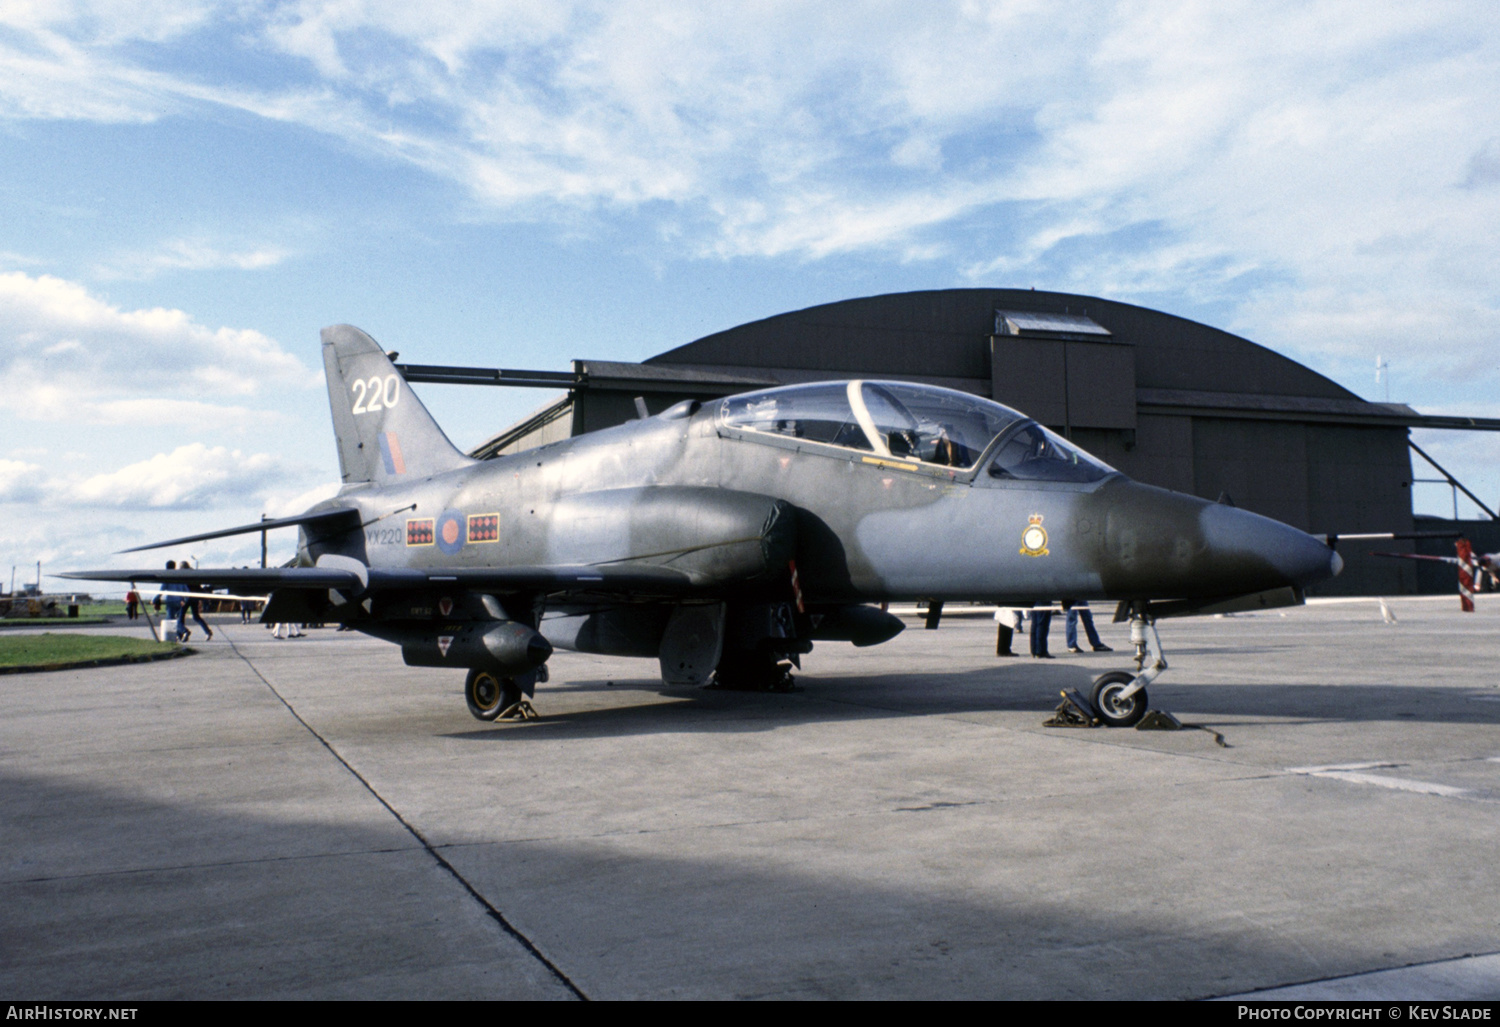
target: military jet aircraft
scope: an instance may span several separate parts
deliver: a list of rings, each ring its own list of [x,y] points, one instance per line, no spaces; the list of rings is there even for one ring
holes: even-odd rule
[[[1255,513],[1134,482],[1015,410],[959,391],[893,381],[838,381],[766,389],[707,403],[687,400],[659,414],[494,460],[476,461],[454,448],[373,338],[346,324],[322,331],[323,351],[343,486],[338,495],[301,514],[162,542],[141,550],[296,525],[300,534],[295,565],[269,569],[196,569],[192,585],[270,591],[263,621],[335,621],[398,644],[408,665],[466,668],[468,709],[483,721],[516,710],[542,679],[553,648],[656,659],[666,683],[780,688],[791,664],[822,640],[874,645],[892,638],[904,624],[871,604],[894,600],[983,601],[1021,606],[1057,600],[1118,600],[1132,624],[1138,672],[1103,675],[1091,696],[1106,724],[1131,725],[1147,710],[1145,686],[1166,664],[1158,658],[1147,667],[1146,630],[1156,617],[1268,594],[1296,603],[1303,586],[1338,574],[1342,561],[1323,541]],[[72,578],[161,582],[161,569],[74,571]]]

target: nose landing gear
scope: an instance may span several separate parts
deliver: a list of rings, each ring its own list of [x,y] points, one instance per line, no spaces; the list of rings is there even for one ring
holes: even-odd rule
[[[1109,672],[1094,680],[1090,700],[1102,723],[1114,727],[1131,727],[1138,723],[1147,713],[1148,701],[1146,689],[1168,666],[1161,652],[1162,648],[1154,619],[1132,609],[1131,622],[1131,640],[1135,648],[1136,672]],[[1146,638],[1148,629],[1155,646],[1154,651]]]
[[[1126,696],[1125,691],[1133,682],[1137,675],[1127,672],[1109,672],[1095,679],[1090,696],[1091,703],[1103,724],[1107,726],[1120,727],[1131,727],[1144,716],[1148,701],[1145,689],[1138,689]]]

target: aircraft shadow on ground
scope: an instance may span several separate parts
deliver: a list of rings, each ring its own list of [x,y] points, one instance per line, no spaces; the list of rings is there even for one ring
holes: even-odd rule
[[[1385,937],[1320,948],[1314,959],[1299,942],[1271,937],[1202,907],[1154,904],[1144,913],[1115,910],[1029,879],[1025,867],[1037,857],[997,839],[983,861],[1023,869],[968,897],[897,860],[876,877],[803,865],[795,838],[750,855],[685,852],[669,831],[656,846],[605,837],[519,842],[497,836],[444,848],[460,873],[591,997],[1068,998],[1195,998],[1382,968],[1391,962],[1381,949],[1409,943]],[[494,930],[494,956],[472,949],[421,902],[445,888],[447,905],[474,902],[402,832],[351,824],[346,816],[326,822],[205,808],[199,797],[176,803],[131,795],[132,785],[93,783],[0,771],[0,818],[20,829],[8,843],[0,895],[7,911],[0,988],[9,993],[122,999],[329,998],[390,997],[451,998],[479,996],[527,989],[508,938]],[[1118,864],[1118,851],[1071,848],[1067,856],[1081,880],[1107,879]],[[1472,950],[1469,926],[1421,944],[1420,958],[1441,958]],[[1178,861],[1166,860],[1137,886],[1172,893]],[[844,843],[875,861],[891,839],[877,834]],[[908,838],[920,838],[941,811],[912,813]],[[1180,827],[1168,817],[1156,829],[1169,849]],[[73,852],[98,853],[105,838],[110,857],[77,865]],[[216,843],[200,865],[190,859],[206,838]],[[491,960],[481,979],[463,969]],[[548,973],[536,966],[528,976],[546,984]],[[423,890],[411,885],[426,865]]]
[[[659,681],[616,679],[612,688],[599,681],[572,681],[551,695],[544,684],[536,695],[540,721],[478,725],[449,737],[514,744],[560,737],[595,737],[672,732],[756,732],[798,724],[859,719],[997,713],[1033,713],[1037,727],[1051,716],[1065,688],[1089,694],[1095,676],[1122,666],[1027,665],[939,674],[850,676],[831,678],[799,674],[795,692],[779,694],[723,691],[709,688],[663,688]],[[1388,721],[1500,725],[1500,701],[1477,701],[1478,690],[1444,687],[1312,683],[1176,684],[1163,679],[1150,687],[1150,707],[1228,725],[1237,720],[1275,718],[1289,723],[1327,721],[1367,723]],[[564,691],[610,692],[616,699],[609,705],[567,710]],[[650,701],[633,701],[632,693],[648,693]]]

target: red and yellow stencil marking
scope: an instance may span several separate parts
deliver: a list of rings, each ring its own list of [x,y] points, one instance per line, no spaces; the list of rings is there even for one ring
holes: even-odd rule
[[[468,514],[467,523],[467,537],[469,543],[485,543],[498,541],[500,517],[498,513]]]
[[[434,519],[430,518],[422,519],[407,519],[406,524],[406,546],[429,546],[435,544]]]

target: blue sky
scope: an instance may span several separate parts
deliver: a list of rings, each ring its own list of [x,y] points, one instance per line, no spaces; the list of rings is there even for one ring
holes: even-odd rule
[[[1141,303],[1231,330],[1293,357],[1374,400],[1376,354],[1390,361],[1391,396],[1425,411],[1500,415],[1500,13],[1489,3],[696,3],[54,2],[20,0],[0,9],[0,566],[80,566],[130,544],[292,511],[336,480],[316,332],[327,323],[354,322],[411,360],[563,369],[572,357],[634,360],[744,321],[847,297],[924,288],[1032,285]],[[421,394],[459,445],[473,444],[546,399],[539,393],[428,387]],[[1500,439],[1424,432],[1418,440],[1493,505],[1500,500]],[[227,540],[190,550],[204,562],[249,562],[257,544]],[[1419,508],[1446,508],[1445,491],[1418,491]]]

